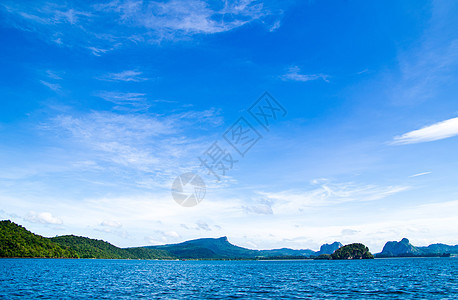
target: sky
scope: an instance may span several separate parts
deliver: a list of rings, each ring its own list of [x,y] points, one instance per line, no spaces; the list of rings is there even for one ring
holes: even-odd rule
[[[121,247],[174,243],[197,238],[227,236],[233,244],[254,249],[288,248],[317,250],[325,242],[363,242],[375,253],[381,251],[385,242],[406,237],[418,247],[439,242],[458,245],[458,83],[458,3],[454,1],[316,1],[220,1],[182,0],[160,1],[124,0],[101,1],[3,1],[0,5],[0,219],[9,219],[44,237],[71,234],[106,240]],[[171,187],[178,175],[191,172],[199,176],[206,186],[204,199],[193,207],[182,207],[172,197]],[[220,164],[209,164],[217,157]]]

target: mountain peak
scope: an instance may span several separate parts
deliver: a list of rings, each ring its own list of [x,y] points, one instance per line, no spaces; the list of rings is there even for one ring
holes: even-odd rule
[[[384,247],[381,253],[382,254],[388,256],[395,256],[409,254],[417,254],[420,252],[418,248],[412,245],[408,239],[407,238],[403,238],[402,240],[398,242],[394,241],[387,242]]]
[[[323,254],[331,254],[338,249],[343,246],[341,243],[336,241],[337,242],[335,242],[331,244],[323,244],[320,248],[320,249],[317,253],[318,255]]]

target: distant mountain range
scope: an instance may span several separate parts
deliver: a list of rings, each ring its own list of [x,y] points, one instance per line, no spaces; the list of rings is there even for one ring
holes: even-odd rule
[[[172,255],[178,258],[187,259],[200,259],[204,258],[221,259],[273,258],[291,257],[298,258],[304,258],[312,256],[317,256],[323,254],[331,254],[342,246],[342,244],[338,242],[321,246],[320,251],[315,252],[315,251],[307,249],[297,250],[286,248],[267,250],[254,250],[236,246],[230,243],[226,237],[219,238],[205,238],[187,241],[182,243],[156,246],[148,246],[145,248],[160,250],[165,250]]]
[[[426,247],[419,247],[413,246],[407,238],[403,238],[400,242],[392,241],[386,243],[381,253],[379,253],[375,256],[380,258],[387,257],[424,257],[443,256],[447,256],[447,254],[458,254],[458,245],[453,246],[442,244],[433,244]]]
[[[21,226],[9,221],[0,221],[0,257],[38,257],[61,258],[94,258],[117,259],[304,259],[311,258],[328,259],[373,258],[365,245],[359,244],[352,244],[345,246],[338,242],[321,245],[319,252],[308,249],[297,250],[286,248],[267,250],[254,250],[241,247],[231,244],[226,237],[216,238],[205,238],[187,241],[183,243],[129,248],[120,248],[104,241],[71,235],[46,238],[32,233]],[[442,256],[449,253],[458,254],[458,246],[450,246],[442,244],[436,244],[425,247],[414,247],[406,238],[398,242],[388,242],[383,249],[376,257],[432,256]]]

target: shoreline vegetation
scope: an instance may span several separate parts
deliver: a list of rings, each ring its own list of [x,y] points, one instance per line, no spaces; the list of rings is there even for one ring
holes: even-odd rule
[[[267,250],[254,250],[236,246],[230,243],[226,237],[216,238],[207,238],[192,240],[177,244],[126,248],[119,248],[105,241],[70,235],[48,238],[32,233],[25,228],[8,220],[0,221],[0,258],[54,258],[77,259],[117,259],[140,260],[261,260],[335,260],[416,257],[450,257],[458,254],[458,245],[452,246],[441,244],[434,244],[427,247],[415,247],[405,238],[398,242],[387,242],[382,252],[374,256],[365,245],[358,243],[353,243],[345,246],[338,242],[322,245],[319,251],[315,251],[307,249],[298,250],[286,248]]]

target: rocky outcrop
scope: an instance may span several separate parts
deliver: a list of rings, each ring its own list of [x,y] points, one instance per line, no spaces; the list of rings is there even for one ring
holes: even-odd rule
[[[394,241],[387,242],[384,247],[381,253],[380,252],[380,256],[391,257],[401,256],[406,255],[417,255],[421,254],[421,251],[416,247],[411,244],[407,238],[403,238],[402,240],[398,242]]]
[[[315,254],[318,255],[327,254],[329,255],[335,252],[335,251],[343,246],[340,242],[335,242],[331,244],[323,244],[320,248],[320,250]]]

